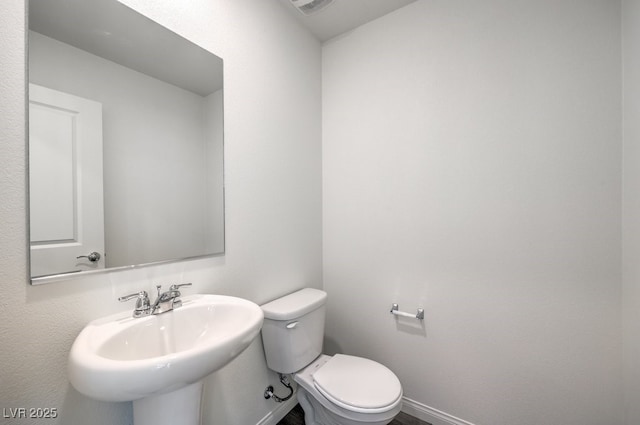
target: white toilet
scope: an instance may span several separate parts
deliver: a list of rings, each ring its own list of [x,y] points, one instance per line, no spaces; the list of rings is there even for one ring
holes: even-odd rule
[[[386,425],[400,412],[402,401],[402,387],[394,373],[386,367],[374,361],[359,357],[337,354],[332,357],[321,354],[322,351],[327,293],[321,290],[306,288],[262,305],[265,319],[262,330],[262,336],[268,368],[282,374],[293,374],[295,381],[299,384],[297,398],[305,413],[305,425]]]

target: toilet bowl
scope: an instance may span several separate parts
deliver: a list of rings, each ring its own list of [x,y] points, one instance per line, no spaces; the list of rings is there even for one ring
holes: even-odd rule
[[[305,413],[305,425],[386,425],[399,413],[402,405],[402,387],[399,380],[391,370],[379,363],[365,358],[340,354],[329,356],[321,353],[324,328],[326,293],[317,289],[307,288],[262,305],[265,318],[262,330],[262,336],[268,368],[282,374],[292,374],[298,385],[297,398]]]
[[[382,365],[364,358],[338,354],[333,357],[322,355],[304,369],[293,375],[298,385],[298,400],[305,412],[305,425],[354,425],[359,424],[386,425],[399,413],[402,406],[402,389],[399,381],[391,371]]]

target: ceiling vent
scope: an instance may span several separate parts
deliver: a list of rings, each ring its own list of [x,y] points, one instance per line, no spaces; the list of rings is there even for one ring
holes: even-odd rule
[[[290,0],[291,3],[302,13],[307,16],[314,14],[322,10],[331,4],[335,0]]]

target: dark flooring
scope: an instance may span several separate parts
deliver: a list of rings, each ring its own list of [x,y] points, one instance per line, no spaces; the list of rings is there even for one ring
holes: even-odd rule
[[[305,425],[304,418],[304,411],[298,403],[277,425]],[[428,423],[420,420],[414,417],[402,412],[400,412],[396,418],[388,425],[431,425]]]

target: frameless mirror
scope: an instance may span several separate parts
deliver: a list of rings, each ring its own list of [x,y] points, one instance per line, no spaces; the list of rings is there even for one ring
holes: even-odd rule
[[[224,252],[223,127],[223,60],[115,0],[29,0],[28,72],[29,76],[29,173],[31,276],[34,284],[97,271],[219,254]]]

